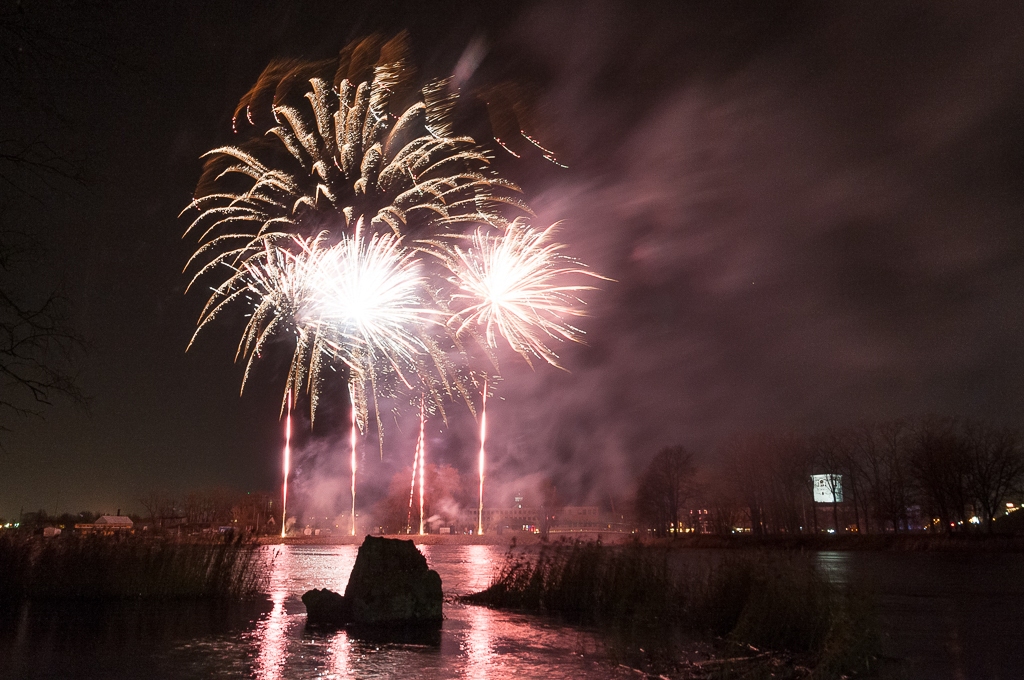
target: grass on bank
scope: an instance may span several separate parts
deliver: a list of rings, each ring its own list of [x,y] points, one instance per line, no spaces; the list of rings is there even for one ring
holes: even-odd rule
[[[696,567],[673,564],[673,550],[639,544],[607,547],[595,542],[549,544],[534,555],[509,553],[489,588],[464,600],[497,607],[557,614],[572,623],[600,626],[608,633],[609,649],[617,660],[648,672],[687,671],[693,677],[760,677],[770,669],[771,677],[836,677],[869,671],[878,651],[878,635],[874,612],[866,597],[834,585],[821,575],[806,556],[763,552],[725,556],[718,564]],[[681,651],[689,641],[712,640],[717,659],[703,662],[683,659]]]
[[[56,599],[200,598],[207,599],[248,599],[266,592],[268,576],[265,551],[241,538],[199,541],[137,536],[63,536],[51,538],[4,532],[0,540],[0,601]]]

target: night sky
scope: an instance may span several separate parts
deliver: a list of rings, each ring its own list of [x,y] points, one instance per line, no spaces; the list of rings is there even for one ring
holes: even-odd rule
[[[84,184],[55,181],[49,189],[3,190],[3,222],[35,234],[49,252],[26,285],[41,290],[63,284],[77,328],[90,344],[79,365],[88,408],[60,401],[40,419],[6,419],[0,456],[0,517],[16,517],[20,509],[139,511],[138,497],[157,488],[175,493],[216,486],[276,491],[282,435],[277,416],[289,348],[272,348],[240,398],[241,367],[231,363],[241,323],[222,323],[184,353],[205,297],[185,292],[184,265],[194,246],[178,214],[191,200],[205,151],[232,141],[231,111],[268,62],[277,56],[324,58],[372,31],[408,30],[423,76],[447,75],[470,44],[485,46],[475,83],[515,79],[533,92],[537,133],[569,169],[533,159],[501,159],[507,174],[524,188],[541,225],[564,219],[561,235],[572,254],[612,279],[589,296],[588,345],[561,348],[567,371],[527,364],[506,351],[492,411],[492,504],[505,504],[511,490],[550,477],[566,501],[591,502],[626,493],[632,477],[661,446],[684,443],[710,466],[724,437],[769,427],[804,429],[928,413],[969,416],[1024,427],[1022,302],[1024,293],[1024,7],[1014,1],[970,6],[951,2],[763,3],[406,3],[379,1],[363,3],[165,3],[97,8],[88,3],[28,3],[23,17],[13,2],[0,3],[4,17],[40,37],[22,68],[3,75],[30,94],[3,106],[3,138],[42,139],[82,169]],[[296,488],[321,505],[343,490],[343,406],[338,404],[301,437]],[[431,455],[471,474],[477,441],[468,410],[431,433]],[[404,421],[384,452],[368,449],[367,503],[410,458],[413,423]]]

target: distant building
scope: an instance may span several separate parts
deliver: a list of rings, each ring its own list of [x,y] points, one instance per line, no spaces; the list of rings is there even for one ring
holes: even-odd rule
[[[536,531],[538,526],[539,513],[538,509],[521,507],[521,504],[511,508],[484,508],[483,513],[483,524],[485,532],[504,531],[524,531],[532,533]]]
[[[83,533],[100,533],[106,535],[110,535],[123,532],[128,533],[132,532],[134,525],[133,521],[129,517],[120,515],[105,515],[100,517],[93,523],[79,523],[75,524],[75,529]]]
[[[532,508],[524,505],[522,496],[517,494],[512,508],[484,508],[483,513],[484,532],[519,531],[533,533],[544,533],[545,528],[549,533],[629,533],[632,529],[620,515],[602,513],[598,506],[566,506],[545,512],[545,508]]]
[[[595,532],[608,530],[607,522],[601,522],[599,507],[594,506],[566,506],[552,516],[550,529],[551,533],[560,532],[570,533],[575,532]]]

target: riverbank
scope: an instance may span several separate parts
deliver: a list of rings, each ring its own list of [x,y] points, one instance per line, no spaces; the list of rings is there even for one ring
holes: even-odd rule
[[[604,544],[622,544],[634,542],[683,549],[768,549],[792,551],[880,551],[903,552],[998,552],[1013,553],[1024,552],[1024,536],[994,535],[977,533],[945,535],[931,534],[837,535],[786,535],[758,536],[743,534],[726,536],[714,535],[689,535],[667,538],[646,537],[638,534],[587,532],[554,532],[546,536],[523,532],[505,532],[501,534],[469,535],[426,534],[422,535],[391,535],[386,537],[413,541],[417,545],[485,545],[508,546],[514,543],[518,546],[542,545],[560,541],[599,541]],[[259,537],[259,543],[266,545],[360,545],[365,535],[361,534],[357,536],[333,536]]]
[[[635,544],[623,546],[579,542],[550,544],[537,551],[510,551],[488,588],[461,598],[463,602],[513,611],[552,615],[569,623],[594,627],[601,632],[614,659],[648,675],[669,675],[677,677],[723,677],[838,678],[870,671],[877,663],[880,646],[877,614],[869,592],[858,586],[838,586],[823,573],[812,555],[774,551],[732,553],[716,563],[681,564],[672,559],[672,547]]]

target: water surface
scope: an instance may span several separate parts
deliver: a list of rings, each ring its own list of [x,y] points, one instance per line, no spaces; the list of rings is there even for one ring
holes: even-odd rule
[[[356,554],[357,546],[291,546],[266,547],[273,556],[270,596],[261,602],[220,606],[201,603],[54,604],[36,603],[0,615],[0,679],[128,679],[255,678],[262,680],[321,678],[637,678],[637,673],[611,664],[599,638],[590,631],[545,618],[464,605],[450,598],[485,588],[506,550],[498,546],[423,545],[419,547],[442,578],[446,599],[439,645],[381,643],[358,639],[345,632],[306,631],[301,594],[312,587],[344,591]],[[928,680],[1007,680],[1024,676],[1024,559],[1014,554],[819,552],[813,559],[828,577],[871,594],[880,609],[887,677]],[[683,561],[704,562],[722,558],[719,551],[690,551],[679,555]]]
[[[608,663],[593,633],[542,618],[463,605],[449,597],[485,589],[505,549],[497,546],[420,546],[431,567],[440,573],[446,597],[440,645],[382,644],[354,638],[345,631],[307,631],[301,593],[315,587],[344,592],[358,546],[268,546],[274,554],[269,601],[246,605],[216,606],[192,603],[135,603],[103,606],[32,604],[0,624],[0,678],[53,679],[102,678],[144,680],[253,677],[262,680],[318,678],[502,678],[635,677],[635,673]]]

